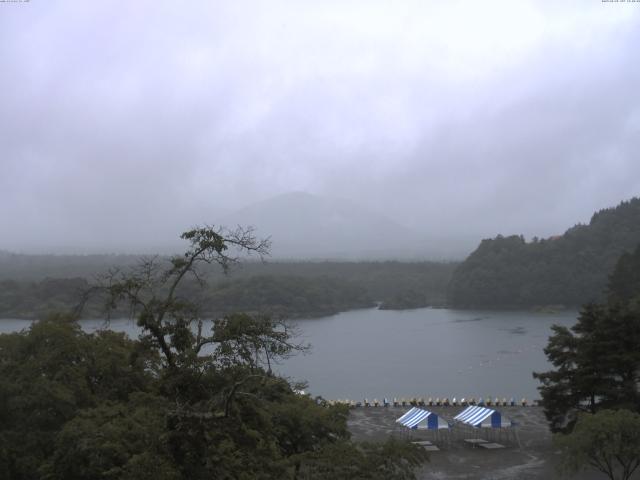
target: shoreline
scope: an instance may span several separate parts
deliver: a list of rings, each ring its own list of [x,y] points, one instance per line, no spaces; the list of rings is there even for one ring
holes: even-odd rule
[[[553,305],[515,306],[511,305],[474,307],[466,305],[458,306],[443,303],[417,306],[403,306],[393,305],[389,308],[383,301],[377,301],[370,305],[355,305],[351,308],[345,309],[337,309],[311,310],[304,312],[292,310],[285,312],[284,318],[293,322],[318,319],[346,313],[369,310],[392,311],[402,312],[426,309],[433,310],[445,310],[465,312],[471,311],[481,313],[498,312],[502,313],[517,312],[525,312],[535,314],[547,314],[551,315],[572,312],[579,314],[580,306],[560,305]],[[38,321],[47,314],[65,310],[53,309],[45,313],[37,310],[31,310],[23,314],[19,314],[15,312],[5,312],[6,318],[0,311],[0,322],[11,320]],[[236,311],[218,311],[204,312],[203,317],[218,318]],[[82,316],[79,320],[94,320],[99,319],[92,312],[87,316]],[[260,313],[253,310],[242,311],[246,313]],[[273,311],[274,317],[283,314]],[[122,311],[121,315],[126,317],[126,312]]]
[[[540,407],[541,399],[536,399],[530,400],[524,397],[519,399],[513,398],[509,399],[489,396],[477,399],[470,397],[461,397],[460,402],[454,398],[450,399],[445,397],[430,397],[426,400],[422,397],[408,397],[403,398],[395,397],[391,400],[387,399],[379,400],[375,398],[369,400],[365,397],[362,402],[348,399],[323,399],[330,404],[344,404],[352,408],[404,408],[408,409],[412,407],[431,408],[442,408],[446,409],[453,408],[465,408],[468,406],[479,406],[496,409],[509,407],[514,408]]]

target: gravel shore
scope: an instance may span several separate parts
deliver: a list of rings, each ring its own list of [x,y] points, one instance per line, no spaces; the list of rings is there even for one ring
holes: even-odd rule
[[[411,441],[430,440],[441,449],[430,453],[430,461],[418,473],[419,479],[459,480],[548,479],[562,478],[557,471],[556,465],[560,454],[553,449],[552,437],[541,407],[497,407],[503,416],[515,421],[521,449],[512,437],[508,440],[504,434],[499,438],[495,435],[490,439],[506,447],[489,451],[469,444],[463,440],[472,436],[453,429],[450,441],[445,438],[435,439],[432,432],[422,431],[413,431],[410,436],[394,421],[411,407],[359,407],[351,410],[348,424],[354,440],[367,441],[384,441],[391,435]],[[424,407],[449,420],[459,413],[464,407]],[[593,471],[580,473],[575,479],[593,480],[605,478],[601,473]],[[633,478],[640,478],[637,474]]]

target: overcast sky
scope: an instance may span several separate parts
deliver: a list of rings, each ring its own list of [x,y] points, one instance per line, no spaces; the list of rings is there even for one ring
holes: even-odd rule
[[[165,245],[191,224],[216,222],[223,214],[253,202],[293,190],[349,198],[415,229],[444,235],[490,237],[498,233],[549,236],[590,218],[592,212],[640,194],[640,3],[532,1],[380,1],[148,1],[72,1],[33,0],[23,3],[0,3],[0,249],[30,252],[78,248],[84,251],[120,251],[146,244]]]

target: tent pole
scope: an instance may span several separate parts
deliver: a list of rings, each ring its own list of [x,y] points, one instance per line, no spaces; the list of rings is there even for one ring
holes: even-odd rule
[[[517,430],[514,426],[514,435],[516,438],[518,445],[519,449],[522,450],[522,448],[518,433],[517,434]]]

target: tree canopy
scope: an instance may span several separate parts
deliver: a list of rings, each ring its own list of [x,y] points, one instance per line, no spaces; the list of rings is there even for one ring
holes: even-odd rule
[[[413,479],[413,468],[427,459],[424,450],[408,443],[352,444],[346,424],[347,409],[296,393],[299,387],[272,373],[272,363],[304,349],[285,322],[265,316],[236,313],[205,323],[197,304],[180,295],[180,283],[190,277],[204,286],[205,281],[199,266],[214,263],[226,270],[236,259],[229,250],[233,245],[245,252],[265,253],[267,244],[255,239],[250,231],[240,230],[230,233],[204,226],[182,234],[189,244],[186,254],[168,259],[145,259],[128,271],[109,271],[86,294],[100,298],[109,312],[124,302],[143,331],[137,341],[107,330],[90,334],[82,331],[74,316],[54,316],[33,324],[29,330],[0,336],[0,477],[18,480],[41,478],[52,480],[115,478],[170,480],[284,478],[323,478],[331,477]]]
[[[629,268],[640,263],[640,245],[633,254],[625,254],[619,260],[611,276],[607,302],[603,304],[587,304],[582,310],[576,324],[570,328],[555,326],[545,351],[555,370],[533,374],[542,383],[540,389],[546,414],[554,431],[570,431],[577,417],[578,412],[594,413],[602,409],[625,408],[635,411],[640,411],[640,325],[640,289],[635,290],[631,287],[640,285],[640,269]]]
[[[634,198],[613,208],[596,212],[588,225],[576,225],[562,235],[543,239],[534,238],[529,243],[520,235],[504,236],[483,240],[478,247],[455,271],[450,282],[449,293],[450,302],[454,307],[513,308],[545,307],[554,305],[579,306],[586,303],[603,301],[608,277],[621,255],[634,249],[640,242],[640,198]]]
[[[401,309],[444,305],[446,301],[446,288],[456,264],[431,262],[268,262],[250,261],[224,275],[212,266],[201,264],[201,270],[208,280],[204,288],[195,278],[189,277],[180,282],[179,291],[181,296],[198,305],[202,316],[215,317],[240,311],[293,318],[305,318],[330,315],[357,308],[370,308],[380,301],[383,308]],[[52,260],[45,256],[30,256],[11,255],[4,258],[0,257],[0,316],[7,318],[40,318],[52,311],[66,311],[77,303],[78,292],[87,289],[97,270],[104,265],[99,273],[115,268],[126,271],[140,262],[121,256],[105,257],[98,266],[94,257],[80,258],[69,256]],[[103,313],[100,303],[89,302],[82,311],[85,318],[95,318]],[[120,311],[113,311],[114,315],[128,315],[123,304]],[[155,263],[162,263],[164,258],[157,258]]]
[[[629,480],[640,464],[640,414],[625,410],[603,410],[593,414],[580,414],[572,434],[555,436],[556,445],[562,449],[561,470],[573,474],[579,473],[587,467],[591,467],[603,473],[611,480]]]

